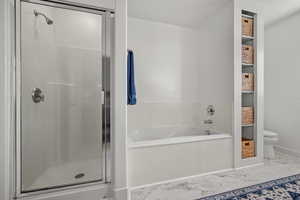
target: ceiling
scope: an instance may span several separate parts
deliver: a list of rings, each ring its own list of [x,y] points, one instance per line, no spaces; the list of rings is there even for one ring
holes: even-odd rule
[[[194,27],[200,24],[211,15],[216,15],[218,11],[223,7],[234,2],[231,0],[128,0],[128,16],[133,17],[162,22],[176,25]],[[300,12],[300,0],[240,0],[243,7],[248,8],[253,8],[259,10],[263,17],[266,25],[269,25],[275,22],[293,14],[298,11]]]
[[[269,24],[275,23],[280,20],[295,13],[296,12],[300,11],[300,0],[241,0],[243,7],[255,8],[255,9],[259,10],[263,17],[266,25],[271,25]]]
[[[217,13],[220,8],[221,10],[223,6],[230,5],[232,4],[232,0],[128,0],[128,13],[129,17],[133,17],[172,24],[182,26],[194,27],[200,24],[208,17]]]

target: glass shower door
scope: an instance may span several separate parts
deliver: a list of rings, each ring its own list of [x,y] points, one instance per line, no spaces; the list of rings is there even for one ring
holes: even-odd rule
[[[63,7],[21,2],[20,40],[20,109],[21,181],[21,191],[26,192],[92,182],[102,181],[104,176],[103,171],[105,159],[103,155],[103,145],[102,106],[103,102],[102,91],[103,86],[102,73],[103,37],[104,29],[103,22],[104,17],[99,13],[91,13],[73,9],[67,9]]]

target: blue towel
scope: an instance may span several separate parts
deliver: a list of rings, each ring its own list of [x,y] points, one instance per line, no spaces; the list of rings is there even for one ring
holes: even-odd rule
[[[134,75],[134,56],[133,51],[129,50],[128,49],[127,62],[127,98],[127,104],[130,105],[135,105],[137,103],[136,94],[135,82]]]

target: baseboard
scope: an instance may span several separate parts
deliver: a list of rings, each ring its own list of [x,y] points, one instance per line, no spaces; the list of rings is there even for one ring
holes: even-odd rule
[[[275,147],[276,150],[282,153],[292,155],[298,157],[300,157],[300,152],[296,151],[292,149],[277,145]]]
[[[85,199],[94,200],[102,200],[106,199],[110,197],[110,187],[112,186],[105,184],[96,184],[92,186],[88,186],[82,187],[84,186],[79,186],[78,188],[68,189],[62,189],[61,191],[51,192],[47,192],[39,194],[24,194],[20,197],[16,197],[15,199],[22,200],[81,200]]]
[[[264,165],[263,161],[262,163],[258,163],[250,165],[239,167],[235,168],[235,170],[240,170],[249,168],[256,167]]]
[[[114,192],[113,197],[114,195],[114,200],[129,200],[131,199],[130,194],[130,192],[128,188],[118,188],[120,189],[115,189]]]
[[[220,170],[206,173],[190,176],[173,179],[169,179],[171,180],[157,182],[149,184],[142,185],[140,186],[136,186],[130,187],[130,191],[131,191],[148,187],[150,187],[165,184],[167,184],[180,181],[184,181],[184,180],[196,178],[205,176],[210,175],[221,173],[229,172],[234,170],[233,168],[229,168],[229,169]]]

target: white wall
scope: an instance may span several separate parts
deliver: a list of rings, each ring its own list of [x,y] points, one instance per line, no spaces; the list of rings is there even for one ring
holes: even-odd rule
[[[4,74],[5,76],[4,63],[5,65],[4,58],[4,49],[5,45],[4,40],[4,21],[5,17],[4,13],[4,2],[6,1],[0,1],[0,199],[5,199],[5,151],[6,153],[5,144],[5,136],[4,117],[4,113],[5,115],[4,108],[4,99],[5,101],[4,94],[4,87],[5,79]]]
[[[135,55],[135,72],[138,102],[136,106],[128,106],[128,128],[129,132],[138,129],[168,126],[203,126],[203,120],[207,118],[206,111],[207,106],[211,104],[215,105],[216,109],[216,115],[214,118],[216,125],[215,129],[222,132],[232,133],[233,78],[233,47],[233,5],[229,4],[214,16],[199,25],[200,29],[194,29],[134,18],[129,18],[128,23],[128,47],[134,51]]]
[[[283,0],[285,1],[279,0],[239,0],[242,6],[245,8],[253,10],[258,10],[263,17],[266,25],[269,25],[273,23],[276,23],[276,21],[284,18],[298,11],[300,7],[300,1],[298,0]]]
[[[299,12],[287,18],[283,19],[272,25],[266,27],[265,32],[265,128],[278,132],[280,141],[279,145],[283,147],[299,153],[300,155],[300,147],[299,143],[300,139],[300,132],[299,128],[300,120],[299,116],[300,110],[300,94],[299,90],[300,80],[299,54],[300,38],[299,39],[300,31],[299,23],[300,17],[300,12]]]
[[[8,76],[10,73],[10,68],[7,66],[11,66],[12,59],[10,56],[10,51],[13,51],[13,44],[11,44],[12,31],[12,27],[8,26],[7,20],[13,12],[13,1],[5,0],[0,2],[0,65],[0,199],[4,200],[8,199],[10,195],[11,185],[10,176],[12,172],[10,162],[10,156],[9,158],[11,148],[10,133],[10,98],[11,92],[9,89],[9,80]]]
[[[153,21],[157,21],[165,23],[170,24],[181,26],[186,26],[190,27],[197,28],[201,27],[203,22],[215,17],[220,16],[220,9],[232,7],[234,0],[177,0],[139,0],[128,0],[128,15],[131,17],[150,20]]]
[[[112,91],[112,133],[113,155],[113,164],[112,168],[113,172],[112,183],[114,186],[114,191],[115,199],[120,200],[130,199],[130,193],[128,189],[127,168],[127,96],[126,98],[127,90],[127,71],[126,67],[127,59],[126,61],[127,41],[127,0],[116,0],[115,25],[115,42],[114,46],[115,50],[113,68],[112,72],[113,76]]]

